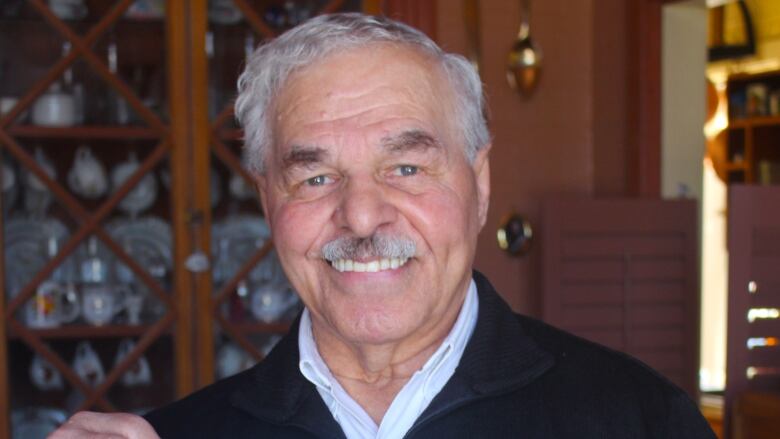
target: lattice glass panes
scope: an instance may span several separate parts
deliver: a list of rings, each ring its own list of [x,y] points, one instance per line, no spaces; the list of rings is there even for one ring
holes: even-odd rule
[[[318,14],[337,11],[360,10],[360,1],[294,0],[282,1],[210,0],[205,45],[208,64],[208,116],[211,121],[210,140],[212,153],[211,180],[211,237],[213,294],[211,304],[217,327],[215,343],[215,378],[224,377],[225,362],[256,361],[264,356],[266,344],[261,339],[284,333],[301,308],[300,300],[286,278],[270,243],[270,233],[262,215],[251,175],[242,163],[242,134],[234,120],[232,106],[236,95],[235,84],[248,56],[256,46],[301,22]]]
[[[126,365],[122,364],[137,346],[138,339],[133,337],[121,338],[119,343],[107,338],[94,338],[78,340],[60,338],[47,341],[46,346],[62,361],[70,366],[70,370],[64,373],[45,357],[17,340],[9,342],[9,353],[15,360],[10,366],[12,405],[17,413],[31,410],[38,411],[45,410],[53,414],[60,413],[67,416],[79,410],[90,409],[106,410],[115,408],[138,413],[142,413],[171,399],[173,394],[170,364],[172,360],[170,339],[159,339],[137,358]],[[101,397],[95,396],[95,390],[108,385],[112,382],[107,392]],[[121,374],[116,371],[117,365],[122,367]]]
[[[0,116],[0,145],[2,149],[4,261],[3,272],[6,331],[10,340],[8,355],[12,425],[27,422],[27,417],[46,409],[69,411],[79,409],[138,410],[163,404],[174,399],[173,381],[173,243],[170,180],[166,158],[170,152],[164,53],[166,34],[162,12],[138,11],[134,1],[120,0],[24,1],[7,0],[0,3],[0,94],[4,116]],[[36,383],[33,368],[46,376],[62,376],[62,385]],[[83,369],[84,356],[98,359],[100,373]]]
[[[166,80],[165,75],[166,67],[164,47],[160,42],[165,40],[165,30],[163,22],[158,19],[136,19],[124,18],[106,32],[93,48],[96,55],[106,66],[109,72],[118,79],[115,84],[101,83],[103,95],[97,93],[93,96],[103,98],[93,104],[93,113],[95,123],[133,127],[150,125],[149,115],[139,113],[130,100],[118,90],[117,85],[126,89],[143,108],[162,121],[168,121]]]
[[[234,121],[229,115],[235,96],[235,84],[248,56],[256,46],[307,19],[322,13],[341,11],[360,11],[362,2],[352,0],[210,0],[208,15],[209,25],[205,45],[209,63],[209,82],[208,86],[209,106],[209,115],[218,129],[236,129]]]

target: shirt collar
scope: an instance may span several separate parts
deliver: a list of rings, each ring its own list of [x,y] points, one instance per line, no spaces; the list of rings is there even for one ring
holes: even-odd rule
[[[441,364],[451,356],[455,355],[456,364],[460,359],[476,324],[478,313],[478,298],[476,284],[472,278],[465,299],[454,325],[439,347],[421,368],[420,372],[428,375],[423,391],[429,392],[431,388],[436,388],[437,393],[449,377],[450,373],[440,385],[436,385],[440,380],[436,380]],[[312,332],[312,324],[309,309],[304,308],[300,321],[298,338],[300,359],[299,366],[301,372],[305,378],[320,389],[328,392],[332,391],[334,377],[319,353]]]
[[[327,408],[348,438],[392,438],[404,436],[453,375],[477,323],[479,302],[476,284],[471,280],[463,303],[453,326],[438,348],[418,371],[407,381],[391,403],[380,424],[376,424],[362,407],[351,397],[334,377],[319,353],[312,334],[311,317],[308,308],[303,311],[299,327],[299,369],[304,378],[314,385]]]

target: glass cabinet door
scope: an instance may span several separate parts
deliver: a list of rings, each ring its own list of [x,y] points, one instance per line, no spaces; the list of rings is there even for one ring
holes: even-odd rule
[[[215,0],[208,3],[207,26],[204,36],[207,72],[206,98],[209,123],[207,135],[210,183],[207,209],[209,213],[212,287],[201,290],[201,304],[210,310],[209,325],[200,324],[200,337],[213,337],[213,370],[203,370],[199,379],[204,383],[231,375],[249,367],[264,357],[287,330],[302,306],[294,290],[287,280],[273,248],[268,227],[262,215],[252,176],[242,164],[242,134],[236,125],[232,107],[236,93],[236,83],[248,55],[259,45],[312,16],[328,12],[362,10],[362,2],[356,1],[298,0],[277,1]]]
[[[142,411],[174,399],[172,346],[174,322],[173,241],[168,160],[170,148],[165,42],[167,29],[163,1],[33,0],[29,1],[7,0],[0,5],[0,142],[2,166],[2,283],[4,292],[0,307],[4,317],[2,357],[7,378],[7,405],[0,416],[2,427],[16,435],[41,435],[78,409]]]
[[[253,178],[242,164],[242,134],[232,117],[236,83],[247,55],[258,45],[313,15],[337,11],[380,12],[380,5],[406,6],[407,0],[1,0],[0,15],[0,229],[3,251],[0,261],[0,315],[0,390],[0,436],[42,437],[77,410],[144,412],[172,401],[214,381],[247,368],[269,352],[301,309],[300,301],[282,272],[255,192]]]

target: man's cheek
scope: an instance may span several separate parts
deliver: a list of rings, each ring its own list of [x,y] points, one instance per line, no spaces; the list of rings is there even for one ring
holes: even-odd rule
[[[282,251],[287,254],[285,259],[297,259],[301,257],[313,258],[318,256],[319,249],[315,248],[316,239],[318,231],[322,229],[322,225],[312,221],[313,217],[300,209],[280,209],[274,217],[274,231],[275,245],[279,251]]]

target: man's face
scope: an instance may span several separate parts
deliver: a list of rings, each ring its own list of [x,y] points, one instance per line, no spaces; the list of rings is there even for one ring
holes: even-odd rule
[[[376,45],[335,54],[293,75],[274,102],[273,145],[266,158],[266,175],[258,178],[258,185],[280,259],[290,280],[311,312],[315,330],[327,332],[348,344],[375,344],[398,343],[419,338],[452,324],[469,284],[477,234],[485,222],[489,191],[487,148],[481,151],[472,165],[464,158],[462,137],[456,128],[449,85],[429,60],[407,47]],[[414,252],[408,260],[387,258],[367,251],[336,261],[325,260],[322,247],[338,238],[370,238],[378,236],[414,243]]]

